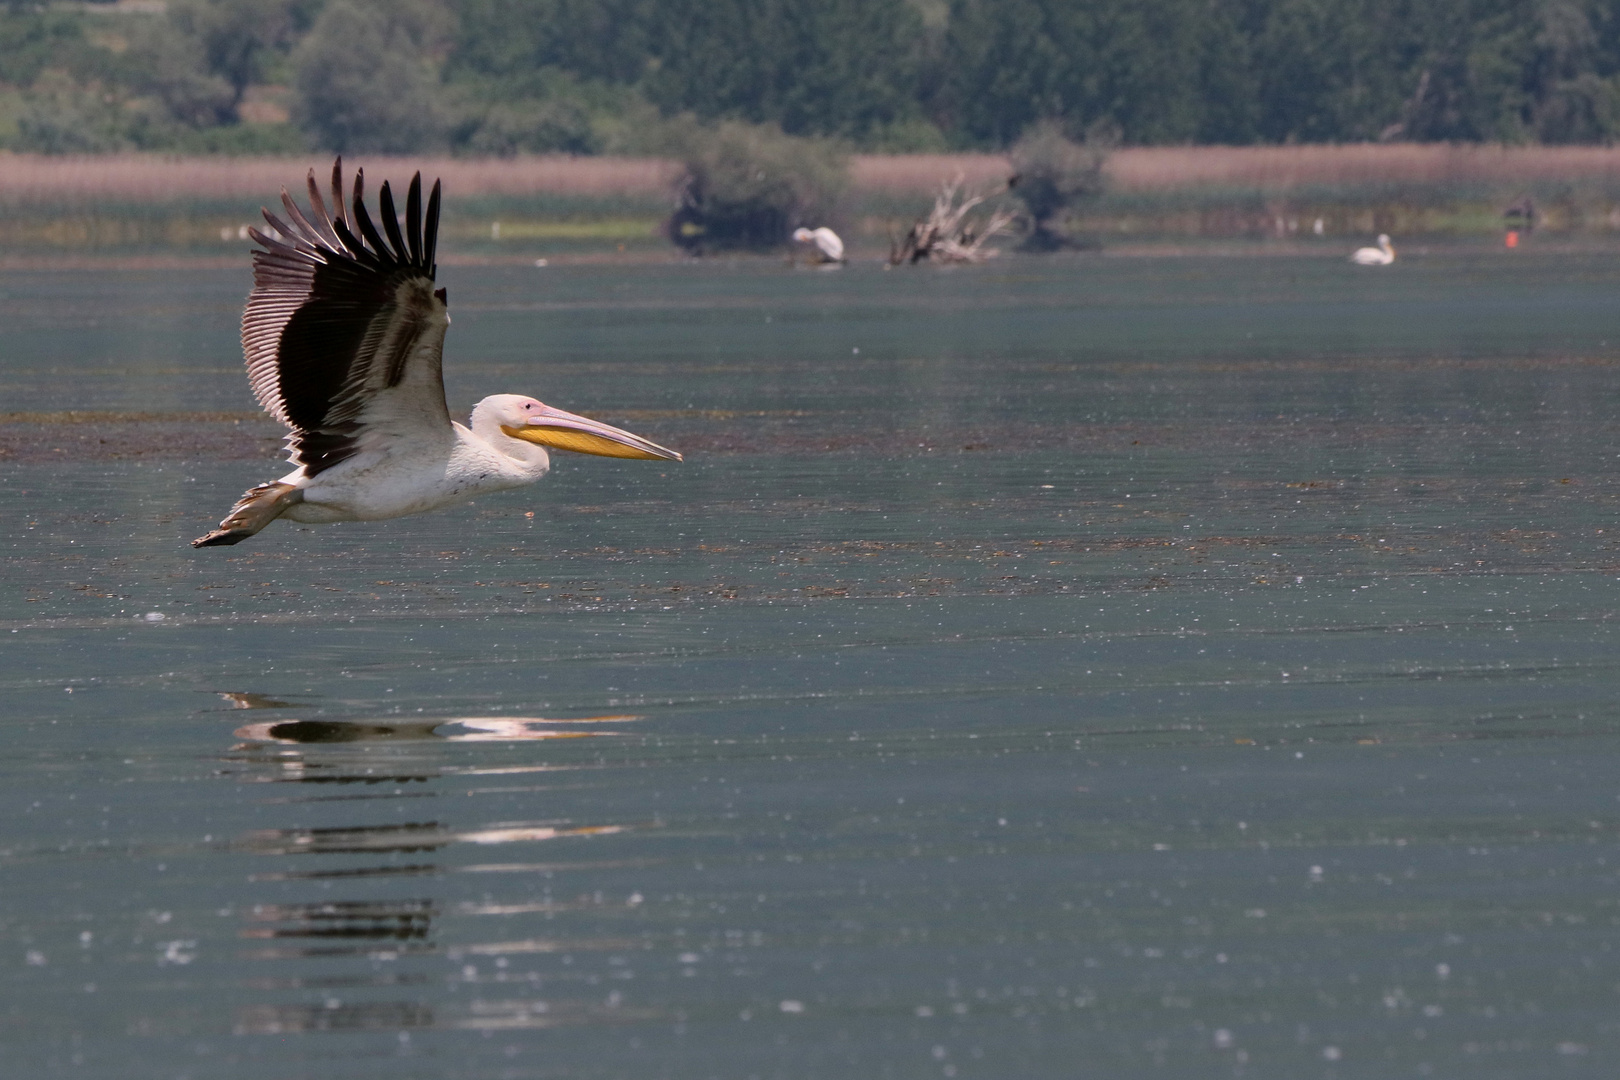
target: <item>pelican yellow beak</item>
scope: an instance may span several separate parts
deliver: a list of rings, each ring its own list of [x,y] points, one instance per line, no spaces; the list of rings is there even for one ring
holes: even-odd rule
[[[526,425],[519,427],[502,425],[503,432],[511,437],[546,447],[602,456],[621,458],[682,460],[682,455],[621,429],[549,406],[542,406],[540,411],[528,417]]]

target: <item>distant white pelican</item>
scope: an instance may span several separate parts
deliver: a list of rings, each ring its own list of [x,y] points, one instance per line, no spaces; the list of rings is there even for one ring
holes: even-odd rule
[[[813,230],[803,227],[798,228],[793,234],[793,238],[796,242],[813,244],[817,254],[817,261],[829,263],[841,263],[845,261],[845,249],[842,239],[830,228],[823,226]]]
[[[526,485],[545,476],[551,464],[544,446],[612,457],[680,460],[681,455],[623,430],[512,393],[486,397],[473,408],[469,427],[451,421],[443,390],[441,361],[448,316],[446,290],[433,288],[441,186],[435,182],[423,216],[420,173],[410,183],[402,233],[388,183],[380,188],[380,210],[385,243],[363,203],[363,171],[355,172],[351,216],[345,209],[340,158],[332,169],[333,213],[329,213],[311,169],[307,180],[312,214],[307,218],[283,188],[288,222],[264,210],[272,236],[252,228],[254,283],[242,318],[242,339],[249,381],[260,406],[290,429],[287,442],[294,472],[248,490],[217,529],[191,542],[195,547],[237,544],[279,517],[306,523],[386,519],[431,510],[486,492]]]
[[[1358,265],[1371,266],[1391,265],[1395,260],[1396,254],[1388,234],[1380,234],[1377,239],[1377,247],[1360,247],[1350,257],[1350,261]]]

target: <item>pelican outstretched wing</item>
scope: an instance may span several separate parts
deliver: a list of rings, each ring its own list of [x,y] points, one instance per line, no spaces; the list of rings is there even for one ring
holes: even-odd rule
[[[388,183],[380,189],[379,206],[385,241],[363,203],[363,169],[355,173],[350,216],[345,207],[340,158],[333,165],[331,189],[334,205],[330,214],[311,170],[307,179],[311,212],[308,218],[283,188],[282,197],[288,220],[263,210],[273,235],[249,230],[262,249],[253,252],[254,285],[242,318],[242,343],[251,387],[262,408],[290,428],[288,456],[312,477],[365,449],[368,433],[419,434],[425,426],[447,433],[452,429],[441,381],[442,342],[448,322],[445,291],[433,289],[441,187],[436,181],[423,212],[420,173],[410,183],[402,232]]]

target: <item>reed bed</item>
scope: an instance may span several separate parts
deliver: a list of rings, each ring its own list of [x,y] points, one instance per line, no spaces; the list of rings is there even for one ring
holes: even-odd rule
[[[1000,155],[978,154],[910,154],[906,155],[856,155],[851,158],[849,168],[851,186],[861,193],[909,196],[935,194],[943,183],[953,182],[959,175],[968,189],[992,186],[1005,181],[1012,171],[1007,158]]]
[[[1346,188],[1395,185],[1466,188],[1576,184],[1620,188],[1620,147],[1532,147],[1366,144],[1337,146],[1128,148],[1112,153],[1106,169],[1113,189],[1122,194],[1198,189],[1243,189],[1280,192],[1304,188]],[[328,159],[315,153],[299,157],[170,157],[157,155],[59,156],[0,153],[0,204],[110,201],[140,203],[261,199],[314,165],[320,171]],[[665,159],[540,155],[498,159],[351,157],[348,166],[363,166],[373,179],[405,177],[416,171],[440,179],[459,197],[583,196],[662,197],[679,173],[679,164]],[[849,162],[852,187],[865,194],[925,195],[960,175],[969,187],[999,183],[1012,172],[1005,156],[986,154],[916,154],[912,155],[854,155]]]
[[[0,204],[229,202],[261,199],[313,167],[323,174],[327,155],[315,153],[298,157],[175,157],[158,155],[52,156],[0,152]],[[425,177],[439,177],[457,198],[551,196],[602,197],[664,197],[679,174],[680,164],[666,159],[535,155],[486,159],[353,156],[346,161],[347,168],[363,167],[373,180],[404,177],[420,170]],[[855,155],[850,162],[851,185],[862,191],[903,195],[933,194],[941,183],[962,175],[969,186],[1004,181],[1010,171],[1005,157],[982,154],[923,154],[915,155]]]
[[[1397,145],[1130,148],[1114,151],[1107,164],[1108,191],[1070,224],[1091,237],[1285,237],[1302,233],[1480,235],[1502,227],[1504,207],[1525,195],[1534,197],[1538,227],[1554,231],[1609,232],[1620,230],[1620,149],[1600,147]],[[315,152],[297,157],[44,156],[0,153],[0,245],[12,250],[189,251],[205,256],[244,243],[245,227],[282,186],[295,187],[308,167],[323,173],[330,158]],[[503,256],[526,246],[649,250],[660,245],[658,225],[667,215],[679,164],[665,159],[534,155],[502,159],[354,157],[345,164],[365,167],[373,186],[385,178],[401,183],[414,171],[443,179],[448,192],[444,239],[469,257]],[[853,155],[843,220],[857,242],[877,243],[924,212],[940,185],[960,178],[970,191],[999,187],[1012,171],[1007,158],[991,154]]]
[[[1181,199],[1188,206],[1295,195],[1362,202],[1417,197],[1426,201],[1471,200],[1513,190],[1551,195],[1581,192],[1620,196],[1620,148],[1588,146],[1564,147],[1481,145],[1357,144],[1334,146],[1125,148],[1111,153],[1105,170],[1114,199],[1142,199],[1157,205]],[[961,175],[969,187],[985,188],[1005,180],[1014,171],[1006,156],[984,154],[855,156],[850,165],[852,185],[861,195],[911,197],[936,191],[940,184]]]
[[[157,155],[59,156],[0,153],[0,204],[147,203],[260,201],[283,186],[292,186],[312,165],[324,181],[329,157],[317,153],[295,158],[166,157]],[[400,182],[418,170],[427,178],[439,177],[457,197],[522,197],[536,194],[587,197],[663,196],[679,171],[677,163],[656,158],[576,157],[549,155],[496,159],[427,158],[354,156],[345,161],[346,173],[363,166],[374,185],[384,179]]]
[[[1277,191],[1305,188],[1329,189],[1399,185],[1462,189],[1580,185],[1620,188],[1620,148],[1585,146],[1573,147],[1407,144],[1332,146],[1240,147],[1166,147],[1125,149],[1112,153],[1106,170],[1113,185],[1120,192],[1158,192],[1199,187]]]

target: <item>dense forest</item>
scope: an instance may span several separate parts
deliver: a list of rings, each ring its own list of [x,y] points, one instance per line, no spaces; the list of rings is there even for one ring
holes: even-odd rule
[[[1034,122],[1053,120],[1075,135],[1104,126],[1128,145],[1388,141],[1606,142],[1620,133],[1620,0],[132,0],[47,4],[0,0],[0,147],[54,153],[138,149],[202,152],[262,152],[299,150],[628,153],[657,151],[671,118],[728,119],[776,125],[790,134],[832,136],[868,150],[1002,149]]]

